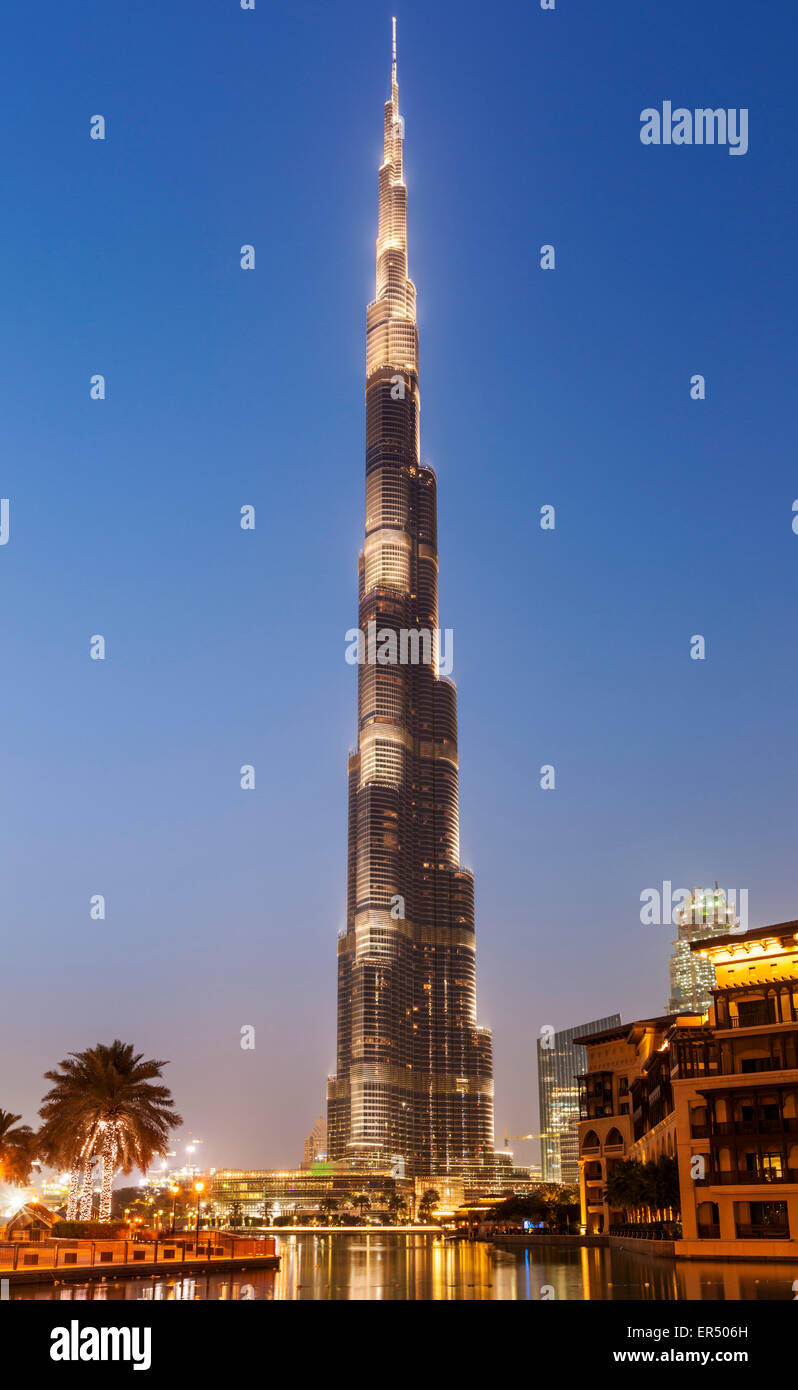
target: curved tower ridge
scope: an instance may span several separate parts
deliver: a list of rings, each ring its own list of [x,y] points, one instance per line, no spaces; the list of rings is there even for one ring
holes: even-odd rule
[[[436,480],[432,470],[420,463],[418,349],[415,287],[407,272],[407,191],[403,177],[404,124],[399,109],[394,19],[390,98],[384,106],[384,153],[379,170],[375,297],[366,314],[366,481],[365,540],[359,563],[358,743],[349,760],[349,826],[347,928],[338,938],[338,1069],[328,1084],[328,1152],[331,1159],[375,1164],[411,1175],[459,1173],[493,1155],[492,1042],[490,1032],[477,1026],[473,877],[460,863],[456,691],[452,682],[438,675],[438,578]]]

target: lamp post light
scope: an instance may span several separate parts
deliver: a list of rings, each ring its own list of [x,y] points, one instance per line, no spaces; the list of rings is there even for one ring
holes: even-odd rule
[[[204,1189],[204,1184],[201,1180],[194,1183],[194,1188],[197,1195],[197,1209],[196,1232],[196,1252],[198,1256],[199,1250],[200,1213],[201,1211],[201,1194]]]
[[[173,1196],[172,1218],[171,1225],[171,1234],[175,1235],[176,1206],[176,1197],[180,1189],[176,1185],[172,1185],[169,1189]]]

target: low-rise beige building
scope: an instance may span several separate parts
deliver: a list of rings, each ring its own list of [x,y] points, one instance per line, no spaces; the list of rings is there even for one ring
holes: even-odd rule
[[[581,1040],[588,1050],[588,1071],[580,1080],[582,1095],[580,1129],[580,1186],[585,1230],[614,1234],[624,1217],[606,1201],[606,1182],[614,1164],[623,1159],[656,1160],[662,1155],[677,1158],[681,1204],[681,1238],[675,1239],[675,1254],[690,1258],[798,1258],[798,920],[694,943],[693,949],[706,955],[715,969],[714,1003],[706,1016],[671,1016],[641,1021]]]
[[[715,968],[714,1003],[702,1038],[676,1040],[671,1077],[673,1090],[681,1190],[684,1253],[714,1256],[745,1253],[771,1257],[798,1257],[798,920],[696,943],[693,948],[707,954]]]
[[[637,1156],[633,1108],[633,1089],[649,1064],[657,1056],[669,1029],[678,1022],[684,1026],[702,1023],[701,1018],[690,1016],[677,1019],[670,1015],[635,1021],[579,1038],[588,1055],[588,1071],[580,1077],[579,1178],[582,1223],[587,1234],[606,1234],[623,1220],[623,1213],[611,1207],[606,1195],[606,1182],[613,1168],[619,1161]],[[659,1150],[672,1153],[674,1141],[663,1134],[657,1136],[647,1157],[657,1158]]]

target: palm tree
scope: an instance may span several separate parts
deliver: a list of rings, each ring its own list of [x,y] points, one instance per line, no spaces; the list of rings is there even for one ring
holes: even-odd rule
[[[580,1207],[578,1186],[563,1184],[558,1185],[548,1205],[550,1218],[557,1232],[567,1230],[572,1220],[578,1217]]]
[[[358,1195],[355,1202],[355,1206],[359,1209],[361,1218],[364,1216],[365,1212],[371,1209],[371,1202],[369,1196],[364,1192]]]
[[[422,1196],[419,1205],[419,1218],[428,1222],[431,1218],[433,1209],[440,1203],[440,1194],[434,1189],[426,1189]]]
[[[239,1227],[242,1223],[243,1208],[240,1201],[234,1201],[231,1205],[228,1213],[229,1223],[230,1227]]]
[[[661,1153],[656,1162],[645,1166],[653,1168],[653,1183],[654,1205],[662,1213],[668,1210],[677,1215],[680,1211],[681,1196],[680,1192],[678,1162],[677,1158]]]
[[[331,1224],[346,1224],[349,1208],[354,1205],[355,1199],[353,1193],[339,1193],[338,1201],[339,1205],[338,1216],[336,1221],[331,1220]]]
[[[407,1212],[407,1204],[404,1198],[394,1191],[389,1198],[386,1205],[388,1213],[397,1221],[401,1214]]]
[[[608,1174],[606,1185],[606,1200],[611,1207],[620,1208],[626,1216],[645,1201],[645,1179],[643,1173],[643,1165],[633,1159],[618,1161]]]
[[[22,1117],[17,1114],[0,1109],[0,1180],[16,1185],[23,1185],[28,1182],[35,1151],[35,1137],[31,1128],[17,1123]]]
[[[117,1038],[110,1046],[99,1044],[80,1053],[72,1053],[59,1064],[59,1069],[46,1072],[44,1077],[54,1083],[38,1111],[44,1123],[39,1135],[39,1144],[44,1158],[72,1169],[67,1218],[73,1219],[82,1178],[81,1217],[91,1214],[93,1161],[100,1157],[103,1169],[99,1220],[110,1220],[112,1179],[119,1168],[128,1175],[134,1167],[145,1173],[155,1155],[166,1152],[170,1130],[182,1124],[182,1118],[173,1112],[174,1103],[167,1086],[152,1084],[161,1077],[165,1061],[147,1060]]]
[[[623,1209],[626,1216],[641,1209],[647,1209],[648,1219],[656,1211],[662,1218],[667,1211],[678,1215],[680,1203],[678,1164],[676,1159],[667,1155],[662,1155],[655,1161],[651,1160],[644,1163],[632,1159],[619,1162],[609,1174],[606,1186],[606,1196],[610,1205]]]
[[[330,1218],[338,1209],[338,1201],[330,1195],[324,1196],[319,1204],[320,1212]]]

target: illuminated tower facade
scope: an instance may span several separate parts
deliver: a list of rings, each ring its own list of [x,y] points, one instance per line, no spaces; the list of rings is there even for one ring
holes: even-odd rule
[[[384,109],[384,157],[380,168],[375,300],[367,308],[365,541],[359,560],[358,742],[349,757],[347,926],[338,939],[337,1072],[328,1082],[328,1157],[391,1166],[407,1175],[455,1173],[493,1157],[492,1034],[477,1025],[473,875],[460,862],[456,688],[438,670],[438,572],[435,475],[419,454],[419,381],[415,286],[407,274],[407,190],[403,180],[403,122],[399,112],[394,21],[391,96]]]
[[[678,918],[678,933],[670,959],[670,995],[668,1011],[675,1014],[705,1014],[713,1003],[713,991],[715,984],[715,969],[711,959],[691,949],[692,943],[705,940],[739,930],[739,920],[734,906],[728,905],[725,894],[716,881],[714,890],[705,890],[701,887],[694,888]]]

